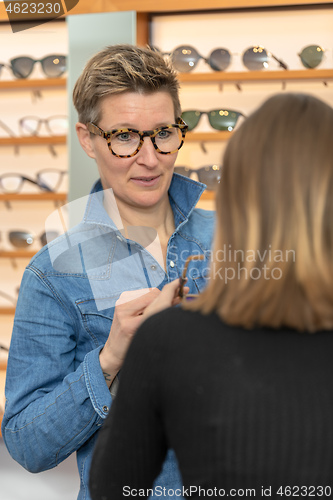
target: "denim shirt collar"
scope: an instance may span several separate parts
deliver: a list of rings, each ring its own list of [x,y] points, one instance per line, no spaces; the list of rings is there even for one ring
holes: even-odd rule
[[[171,207],[173,211],[176,230],[182,223],[187,221],[206,187],[206,185],[175,173],[172,179],[169,190],[169,198]],[[89,195],[87,204],[83,219],[83,223],[90,223],[107,226],[117,230],[117,226],[114,221],[110,218],[103,205],[104,195],[102,185],[99,179],[94,185]]]

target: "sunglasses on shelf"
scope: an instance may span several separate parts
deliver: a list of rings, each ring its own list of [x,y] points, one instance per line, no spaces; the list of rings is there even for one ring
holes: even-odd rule
[[[66,61],[67,59],[65,55],[55,54],[57,55],[48,55],[41,59],[35,59],[31,57],[27,56],[22,56],[14,58],[9,61],[9,66],[5,64],[0,64],[0,76],[2,68],[6,67],[11,70],[15,77],[20,79],[24,79],[30,76],[34,68],[35,64],[39,62],[41,63],[41,67],[46,77],[50,78],[54,78],[59,77],[66,71]]]
[[[218,183],[220,183],[222,170],[222,166],[215,164],[210,166],[205,166],[198,168],[190,168],[186,166],[177,166],[174,168],[174,172],[187,177],[191,177],[192,174],[197,174],[199,182],[206,184],[208,190],[212,190],[216,189]]]
[[[23,135],[38,135],[43,124],[45,124],[45,128],[50,135],[66,135],[68,131],[68,120],[67,116],[63,115],[56,115],[48,118],[42,118],[34,116],[27,116],[23,117],[19,120],[19,124],[20,130]]]
[[[181,116],[188,126],[188,131],[193,130],[198,124],[202,115],[207,115],[210,124],[212,128],[216,130],[223,131],[232,131],[236,125],[238,120],[241,116],[245,118],[244,114],[238,111],[226,109],[216,109],[214,110],[208,111],[188,110],[183,112]]]
[[[23,231],[9,231],[9,240],[12,245],[17,248],[29,248],[37,238],[43,246],[55,239],[60,234],[56,231],[47,231],[43,232],[40,236],[36,237],[31,232]]]
[[[6,193],[16,193],[20,192],[23,186],[26,182],[34,185],[44,191],[55,192],[60,186],[63,176],[68,172],[54,169],[46,169],[39,171],[36,175],[36,179],[31,178],[17,173],[7,173],[0,175],[0,188]]]
[[[308,69],[313,69],[320,65],[323,60],[324,54],[327,51],[318,45],[310,45],[305,47],[304,47],[298,55],[304,67]]]
[[[199,52],[193,47],[189,45],[183,45],[176,48],[170,53],[162,53],[170,56],[173,65],[176,70],[180,72],[190,72],[196,67],[201,58],[203,60],[215,71],[223,71],[227,69],[231,63],[232,59],[232,55],[227,48],[214,48],[207,58],[199,54]],[[257,45],[259,46],[248,47],[242,54],[242,61],[244,66],[251,71],[258,71],[268,67],[271,58],[277,62],[282,69],[288,69],[287,65],[280,59],[268,51],[263,46]]]

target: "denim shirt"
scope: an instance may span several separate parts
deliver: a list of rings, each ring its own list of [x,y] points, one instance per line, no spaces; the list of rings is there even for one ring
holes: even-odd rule
[[[205,260],[191,262],[188,270],[190,293],[197,293],[205,286],[214,226],[214,212],[194,208],[205,186],[190,179],[174,174],[169,191],[169,199],[174,214],[175,230],[167,243],[166,272],[146,248],[154,237],[148,234],[148,245],[141,245],[130,239],[126,239],[108,215],[103,204],[103,192],[100,180],[95,184],[89,196],[83,220],[78,224],[42,249],[32,258],[23,275],[15,316],[8,362],[6,385],[6,404],[2,427],[3,438],[12,457],[30,472],[38,472],[53,468],[76,451],[80,478],[79,500],[89,500],[89,469],[97,433],[108,413],[112,403],[112,397],[105,381],[99,361],[99,354],[108,337],[113,319],[115,303],[123,291],[162,286],[180,276],[187,257],[191,254],[204,254]],[[170,449],[160,475],[156,480],[154,487],[170,489],[181,488],[181,480],[174,455]]]

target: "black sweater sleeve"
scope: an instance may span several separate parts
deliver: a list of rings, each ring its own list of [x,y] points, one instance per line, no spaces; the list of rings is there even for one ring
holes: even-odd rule
[[[153,337],[151,330],[157,328],[155,324],[150,325],[148,320],[145,324],[145,328],[138,332],[133,340],[126,357],[120,376],[119,390],[110,412],[100,432],[93,457],[90,476],[90,492],[93,500],[105,500],[111,498],[115,500],[124,498],[124,488],[147,490],[152,487],[154,480],[160,472],[167,450],[159,409],[158,379],[157,369],[160,356],[159,351],[151,342]]]

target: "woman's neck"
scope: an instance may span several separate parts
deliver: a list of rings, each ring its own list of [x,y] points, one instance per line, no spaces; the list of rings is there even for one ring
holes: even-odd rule
[[[166,264],[166,255],[168,242],[175,229],[173,212],[168,197],[161,203],[159,207],[132,207],[127,205],[123,206],[113,200],[104,199],[104,205],[109,215],[122,234],[127,238],[137,242],[149,251],[164,269]]]

